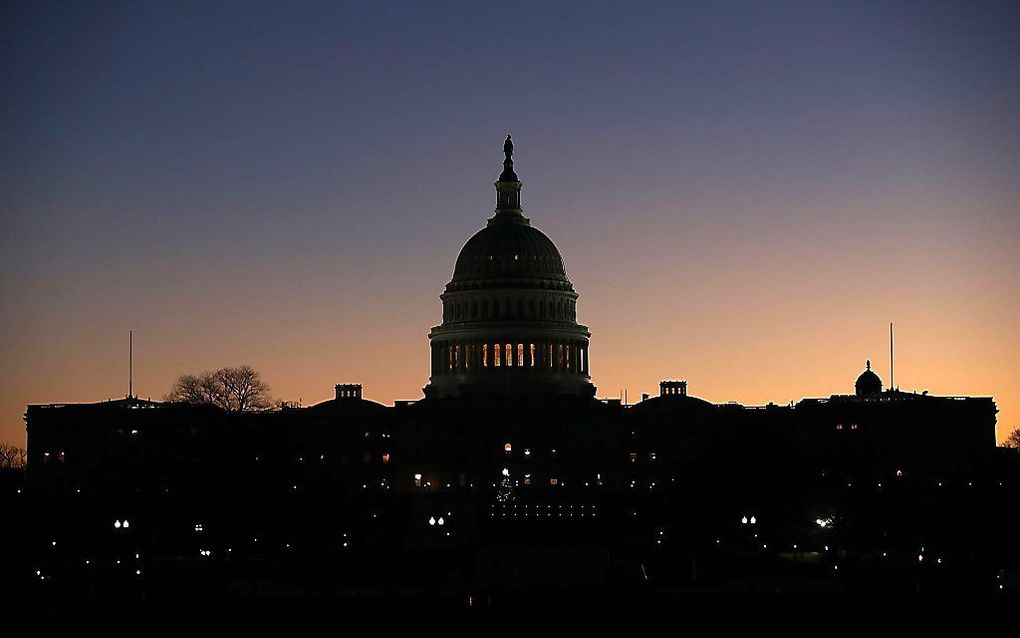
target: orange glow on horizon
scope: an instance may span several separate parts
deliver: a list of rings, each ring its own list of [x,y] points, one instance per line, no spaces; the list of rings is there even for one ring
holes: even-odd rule
[[[998,440],[1020,424],[1020,376],[1014,363],[1020,356],[1020,345],[1012,318],[1020,314],[1018,297],[997,293],[1006,283],[982,275],[981,255],[962,256],[956,261],[921,259],[908,265],[876,248],[873,260],[861,260],[854,235],[830,241],[825,248],[788,242],[785,228],[752,242],[753,229],[723,239],[713,231],[676,224],[647,235],[640,225],[598,239],[596,230],[569,233],[568,215],[551,212],[535,223],[558,243],[579,296],[579,321],[591,327],[592,377],[600,397],[657,395],[660,379],[687,379],[690,394],[715,402],[735,401],[751,405],[849,393],[867,358],[888,386],[888,319],[897,325],[896,380],[900,389],[942,395],[993,396],[999,408]],[[413,275],[394,266],[367,279],[352,275],[327,296],[311,286],[285,291],[274,304],[247,293],[262,284],[244,284],[238,293],[225,295],[212,283],[139,294],[131,325],[135,328],[135,388],[141,397],[161,398],[177,375],[246,362],[260,370],[278,398],[310,405],[331,398],[336,381],[364,383],[366,398],[383,403],[419,398],[429,375],[428,327],[439,322],[441,292],[456,254],[456,247],[446,252],[438,248]],[[9,346],[0,392],[3,439],[24,442],[23,414],[26,403],[105,400],[125,395],[127,388],[127,324],[100,300],[73,299],[74,314],[38,317],[38,324],[22,327],[27,337]],[[513,359],[510,346],[503,346],[506,361]],[[884,272],[899,268],[895,281]],[[937,280],[938,285],[902,284]],[[345,266],[322,264],[323,271]]]

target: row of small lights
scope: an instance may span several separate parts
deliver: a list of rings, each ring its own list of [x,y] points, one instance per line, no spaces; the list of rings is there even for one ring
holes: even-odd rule
[[[445,518],[442,516],[437,517],[431,516],[428,520],[429,526],[444,526],[446,522]],[[749,517],[745,516],[741,517],[741,524],[749,524],[754,525],[757,521],[756,517],[753,515]],[[814,521],[821,527],[831,526],[831,518],[825,519],[820,518]],[[917,556],[917,561],[919,564],[924,562],[925,558],[925,546],[920,546],[920,552]],[[212,551],[207,549],[201,549],[199,552],[201,556],[208,558],[212,558]],[[662,530],[658,530],[657,544],[662,544],[666,533]],[[36,569],[35,576],[41,580],[45,580],[50,577],[43,574],[42,570]],[[348,548],[348,534],[343,532],[343,547]],[[936,565],[943,565],[943,559],[940,557],[936,558]],[[141,569],[136,567],[135,574],[141,576]],[[999,583],[998,587],[999,591],[1004,589],[1004,584]],[[84,562],[86,566],[91,565],[91,560],[87,559]],[[888,552],[882,551],[882,557],[888,557]],[[824,551],[829,552],[829,545],[824,545]],[[838,571],[839,565],[834,563],[833,569]],[[140,554],[136,553],[135,556],[136,561],[140,559]],[[793,543],[792,548],[798,550],[798,545]],[[115,563],[121,565],[121,560],[116,558]],[[716,538],[716,545],[721,544],[721,540]],[[201,530],[202,526],[198,523],[196,530]],[[761,548],[767,549],[768,545],[763,543]],[[259,543],[258,537],[254,537],[254,542]],[[225,549],[228,553],[232,552],[232,548]],[[51,545],[56,547],[56,541],[52,541]],[[289,550],[290,544],[288,543],[284,546]],[[451,516],[451,512],[447,512],[447,517]],[[450,536],[450,532],[446,532],[446,536]],[[547,504],[547,508],[552,507]],[[1001,579],[997,575],[997,580]],[[537,509],[542,506],[536,506]],[[593,511],[592,516],[595,516]],[[525,516],[529,515],[526,512]],[[583,504],[581,507],[585,507]],[[124,522],[127,523],[126,519]]]
[[[390,490],[391,486],[386,482],[386,478],[379,481],[379,487],[386,490]],[[291,492],[296,492],[300,489],[297,484],[291,484]],[[654,489],[657,485],[656,481],[651,481],[648,486],[648,489]],[[565,486],[565,482],[559,479],[555,485],[561,487]],[[596,479],[596,486],[603,486],[602,478]],[[23,490],[20,486],[16,488],[16,494],[24,494]],[[431,482],[422,483],[422,487],[432,488]],[[630,485],[631,489],[636,489],[636,480],[632,480]],[[945,482],[938,480],[937,487],[945,487]],[[847,488],[853,488],[853,481],[845,483]],[[974,481],[967,481],[966,485],[969,487],[974,487]],[[421,481],[421,474],[414,474],[416,481]],[[877,481],[876,487],[883,488],[883,483]],[[363,484],[361,489],[368,490],[368,484]],[[1004,486],[1003,480],[996,483],[1000,487]],[[77,488],[74,493],[81,494],[81,488]],[[584,487],[590,487],[590,482],[584,482]],[[675,484],[676,478],[671,478],[670,483]],[[451,483],[445,483],[446,488],[451,488]],[[515,483],[518,487],[521,481],[516,481]],[[169,488],[165,488],[164,491],[169,493]],[[473,481],[469,486],[473,488]],[[494,482],[493,487],[497,486]]]
[[[534,505],[535,509],[540,509],[544,506],[548,510],[554,506],[550,504],[543,505],[537,504]],[[526,503],[522,505],[525,510],[531,507],[529,504]],[[569,504],[566,506],[570,509],[574,509],[574,504]],[[579,507],[583,509],[584,508],[589,507],[585,504],[581,504]],[[562,509],[565,506],[562,504],[557,504],[558,508]],[[515,503],[512,506],[515,510],[519,505]],[[503,503],[502,508],[506,509],[507,505]],[[495,508],[495,503],[489,507],[493,509]],[[596,506],[591,504],[592,509],[594,510]]]

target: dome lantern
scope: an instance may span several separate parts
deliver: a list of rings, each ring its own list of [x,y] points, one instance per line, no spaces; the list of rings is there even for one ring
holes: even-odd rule
[[[489,224],[505,222],[524,223],[528,222],[527,218],[523,216],[520,200],[520,193],[522,185],[514,170],[512,155],[513,151],[513,143],[509,134],[504,143],[504,153],[503,170],[494,184],[497,192],[497,203],[494,216],[489,220]]]

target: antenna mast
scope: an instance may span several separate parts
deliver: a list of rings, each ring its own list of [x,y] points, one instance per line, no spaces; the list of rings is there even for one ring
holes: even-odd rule
[[[133,398],[133,330],[129,330],[129,392],[128,397]]]
[[[891,321],[889,325],[890,364],[890,389],[895,389],[894,378],[894,353],[893,324]]]

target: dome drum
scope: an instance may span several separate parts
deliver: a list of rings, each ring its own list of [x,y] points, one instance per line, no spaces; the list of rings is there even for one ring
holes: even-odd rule
[[[499,320],[517,320],[551,322],[576,322],[576,293],[553,292],[531,289],[518,289],[486,289],[475,291],[461,291],[454,293],[444,293],[441,297],[443,304],[443,323],[464,322],[479,322]]]

